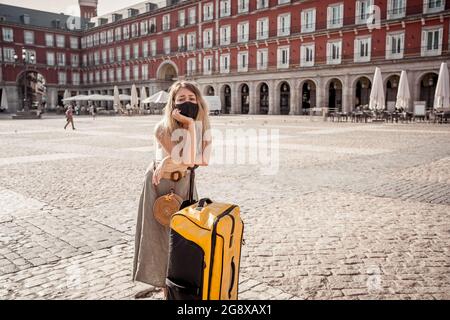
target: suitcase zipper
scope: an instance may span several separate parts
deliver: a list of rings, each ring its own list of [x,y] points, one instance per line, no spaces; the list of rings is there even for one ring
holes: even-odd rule
[[[210,264],[208,284],[208,298],[206,299],[210,300],[212,275],[214,263],[214,257],[216,242],[217,229],[217,225],[221,218],[222,218],[227,215],[234,210],[237,206],[238,205],[232,205],[216,218],[213,225],[211,244],[210,260]],[[231,216],[231,217],[233,221],[233,229],[234,227],[234,217]]]

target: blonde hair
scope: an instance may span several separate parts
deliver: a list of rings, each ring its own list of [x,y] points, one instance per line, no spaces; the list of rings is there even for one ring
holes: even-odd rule
[[[195,83],[182,80],[176,82],[170,87],[168,101],[165,107],[165,110],[163,118],[157,125],[157,129],[165,132],[170,135],[171,135],[173,131],[181,127],[181,126],[172,116],[172,112],[176,105],[175,98],[180,89],[184,88],[192,92],[196,97],[199,108],[198,114],[195,121],[202,121],[202,134],[204,135],[210,129],[209,110],[208,106],[201,93],[198,87]]]

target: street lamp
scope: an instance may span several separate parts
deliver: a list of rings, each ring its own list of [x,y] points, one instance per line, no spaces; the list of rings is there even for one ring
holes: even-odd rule
[[[25,71],[24,76],[24,90],[23,107],[22,111],[29,112],[29,109],[27,101],[27,69],[28,63],[34,64],[35,56],[34,54],[29,55],[29,61],[27,61],[27,53],[26,49],[22,48],[22,62],[24,66]],[[16,63],[18,62],[19,58],[17,54],[14,54],[14,59]]]

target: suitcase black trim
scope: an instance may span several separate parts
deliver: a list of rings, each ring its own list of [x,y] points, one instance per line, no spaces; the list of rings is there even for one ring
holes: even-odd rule
[[[232,205],[222,213],[218,216],[216,218],[214,222],[213,227],[211,238],[211,250],[209,275],[208,286],[208,295],[207,300],[210,300],[211,286],[212,273],[214,265],[214,256],[216,244],[217,230],[217,225],[220,220],[225,216],[229,215],[229,213],[233,211],[237,206],[238,205]],[[220,285],[219,294],[219,298],[221,295],[221,287]],[[234,225],[234,216],[229,216],[232,218],[233,222],[233,227]],[[222,255],[222,261],[223,259],[223,253]],[[221,275],[221,281],[222,279],[222,273]]]

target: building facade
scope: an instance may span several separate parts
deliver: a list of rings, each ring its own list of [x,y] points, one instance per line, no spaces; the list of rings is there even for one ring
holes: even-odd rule
[[[122,11],[95,18],[97,1],[80,0],[82,19],[55,14],[43,24],[38,22],[40,11],[0,5],[1,51],[0,87],[6,92],[11,109],[19,109],[24,95],[23,83],[24,73],[35,75],[45,84],[46,92],[41,95],[49,110],[59,104],[66,89],[73,95],[90,93],[113,94],[113,86],[117,85],[122,93],[130,93],[132,84],[149,88],[148,95],[168,88],[175,79],[196,80],[205,95],[221,96],[223,112],[235,114],[302,114],[315,107],[326,107],[347,112],[368,103],[375,65],[381,68],[384,83],[387,105],[394,105],[401,70],[406,70],[413,101],[426,101],[428,108],[432,107],[440,62],[450,61],[450,6],[447,0],[290,0],[249,0],[169,1],[165,4],[141,3]],[[34,53],[34,62],[23,64],[21,54],[16,62],[13,54],[20,52],[26,49],[25,60]],[[16,17],[2,16],[7,9],[15,12]]]

